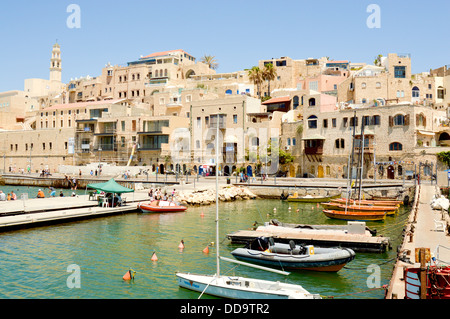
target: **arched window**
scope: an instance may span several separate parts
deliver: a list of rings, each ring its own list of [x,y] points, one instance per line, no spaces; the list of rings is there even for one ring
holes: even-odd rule
[[[316,129],[317,127],[317,118],[318,120],[317,116],[313,116],[315,115],[308,117],[308,128],[312,129]]]
[[[168,71],[169,70],[165,69],[164,74],[165,78],[166,77],[168,76]]]
[[[345,140],[343,139],[336,139],[335,142],[335,147],[338,149],[344,149],[345,147]]]
[[[155,73],[155,77],[158,77],[158,70],[156,70]]]
[[[309,101],[309,106],[315,106],[316,105],[316,101],[315,98],[310,98]]]
[[[395,116],[394,117],[394,125],[402,126],[405,125],[405,116],[400,114]]]
[[[419,98],[420,96],[420,91],[418,87],[416,85],[414,88],[413,86],[412,93],[412,97],[415,98]]]
[[[298,108],[299,104],[299,98],[298,96],[294,96],[293,101],[293,108],[294,110]]]
[[[403,149],[403,147],[401,143],[396,142],[389,144],[389,150],[392,151],[402,151]]]

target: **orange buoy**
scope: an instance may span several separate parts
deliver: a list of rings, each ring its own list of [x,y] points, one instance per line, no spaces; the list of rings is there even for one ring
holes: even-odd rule
[[[182,239],[178,247],[180,249],[184,249],[185,245],[184,247],[184,242]]]
[[[131,269],[123,276],[123,280],[126,281],[128,281],[134,279],[134,276],[136,272]]]
[[[154,252],[151,258],[152,261],[158,261],[158,256],[157,258],[156,252]]]
[[[208,254],[209,252],[209,246],[205,246],[207,247],[203,250],[203,253]]]

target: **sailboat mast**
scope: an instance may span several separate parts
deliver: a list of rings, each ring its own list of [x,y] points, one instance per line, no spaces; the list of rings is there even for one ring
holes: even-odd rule
[[[217,266],[216,272],[216,276],[219,277],[220,275],[220,265],[219,244],[219,215],[218,194],[218,187],[219,165],[218,167],[219,161],[219,119],[220,115],[218,114],[217,113],[216,132],[216,268]]]
[[[355,127],[356,121],[356,110],[354,113],[353,122],[354,126],[353,127],[352,148],[351,156],[350,173],[348,177],[348,189],[349,189],[347,197],[348,200],[351,199],[352,178],[353,174],[354,156],[355,138],[355,131],[356,125]]]
[[[364,116],[363,117],[363,118],[361,130],[361,147],[360,172],[359,191],[358,199],[361,201],[362,190],[363,168],[364,170],[364,145],[365,141],[364,130],[365,129]]]

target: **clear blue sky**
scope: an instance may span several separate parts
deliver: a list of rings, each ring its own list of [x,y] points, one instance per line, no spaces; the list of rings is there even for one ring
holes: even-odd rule
[[[0,1],[0,18],[0,92],[23,88],[23,80],[27,78],[48,78],[51,49],[57,38],[62,48],[63,68],[63,81],[67,83],[72,78],[89,75],[98,76],[106,63],[123,64],[154,52],[176,49],[183,49],[199,59],[204,54],[214,55],[220,64],[218,72],[231,72],[245,69],[257,64],[258,60],[286,56],[296,59],[327,56],[333,59],[372,63],[377,54],[412,53],[413,73],[420,72],[450,64],[450,25],[448,19],[450,12],[450,1],[382,0],[305,1],[231,0],[152,1],[57,0],[19,1]],[[365,11],[372,2],[381,7],[381,29],[369,29],[365,22],[370,14]],[[72,2],[81,7],[81,29],[69,29],[65,23],[70,14],[65,11]]]

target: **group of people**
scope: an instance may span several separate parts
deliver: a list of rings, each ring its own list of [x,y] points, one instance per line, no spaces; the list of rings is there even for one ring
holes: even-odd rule
[[[11,192],[6,194],[2,191],[0,189],[0,201],[4,201],[17,200],[17,195],[12,190]]]
[[[40,177],[47,177],[53,175],[50,173],[50,169],[42,169],[42,171],[40,173]]]
[[[50,195],[50,197],[56,197],[56,191],[53,187],[49,187],[48,192]],[[39,188],[36,198],[45,198],[45,194],[43,190]],[[62,190],[61,190],[59,194],[59,197],[64,197],[64,194]],[[72,193],[72,196],[76,196],[76,194],[74,193]]]
[[[163,194],[160,187],[159,189],[155,189],[155,191],[152,189],[150,189],[148,194],[150,198],[150,200],[165,200],[163,201],[171,200],[171,201],[175,199],[176,191],[177,190],[173,189],[172,194],[168,194],[165,190]]]

